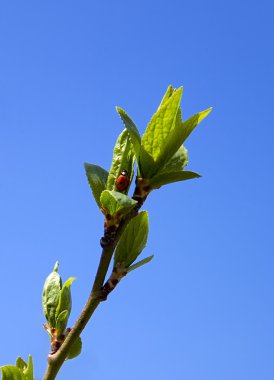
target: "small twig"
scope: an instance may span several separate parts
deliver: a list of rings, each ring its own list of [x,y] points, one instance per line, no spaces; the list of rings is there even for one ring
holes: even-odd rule
[[[93,313],[101,301],[99,296],[100,290],[103,285],[105,278],[115,247],[116,246],[112,245],[103,249],[101,257],[96,276],[94,282],[93,287],[86,304],[84,308],[76,322],[74,326],[69,333],[64,342],[58,351],[54,354],[48,356],[48,366],[44,376],[42,380],[54,380],[69,353],[70,349],[72,345],[80,335],[90,319]]]

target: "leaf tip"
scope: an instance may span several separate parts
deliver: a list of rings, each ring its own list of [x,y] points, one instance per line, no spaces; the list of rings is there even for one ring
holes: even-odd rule
[[[212,110],[214,108],[212,107],[209,108],[197,114],[198,118],[197,120],[197,124],[196,125],[200,123],[203,119],[207,117]]]
[[[210,107],[203,112],[204,113],[204,117],[206,117],[210,112],[211,114],[211,112],[213,109],[213,107]]]
[[[118,112],[119,116],[122,112],[123,114],[123,109],[121,107],[117,106],[115,107],[117,112]]]
[[[58,272],[59,267],[59,263],[57,260],[56,262],[53,269],[54,272]]]

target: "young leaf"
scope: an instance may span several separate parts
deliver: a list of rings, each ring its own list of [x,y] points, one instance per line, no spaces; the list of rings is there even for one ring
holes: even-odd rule
[[[33,363],[31,355],[29,355],[28,361],[28,365],[20,356],[16,361],[16,366],[8,365],[1,367],[0,368],[2,372],[2,380],[34,380],[33,367]]]
[[[137,216],[130,220],[122,234],[122,235],[117,245],[114,258],[114,266],[118,263],[123,263],[127,269],[136,259],[145,247],[147,241],[149,225],[148,224],[148,213],[145,211],[141,211]]]
[[[196,126],[211,112],[211,108],[201,112],[193,116],[183,123],[181,119],[180,110],[178,111],[175,127],[171,133],[167,137],[164,145],[162,149],[161,155],[158,160],[158,167],[165,165],[168,155],[172,155],[177,151],[187,138]]]
[[[172,93],[167,100],[164,101],[153,116],[146,129],[141,142],[141,147],[140,158],[142,170],[142,175],[146,178],[151,178],[156,172],[160,170],[164,163],[168,161],[178,149],[178,148],[170,153],[165,147],[167,139],[173,134],[177,123],[177,116],[182,95],[182,88],[179,88]],[[152,166],[151,164],[153,160],[154,164]]]
[[[66,328],[67,324],[67,323],[69,316],[68,310],[63,310],[58,316],[56,320],[56,329],[58,333],[58,336],[62,335],[62,334]]]
[[[88,181],[92,191],[95,200],[99,208],[101,207],[100,200],[101,193],[106,189],[107,180],[108,178],[108,172],[99,166],[91,164],[85,163],[84,165]]]
[[[16,367],[22,370],[25,370],[27,367],[27,363],[20,357],[19,356],[16,360]]]
[[[184,168],[188,163],[188,158],[187,149],[183,146],[181,146],[178,150],[165,165],[156,175],[171,172],[179,171],[184,169]]]
[[[124,129],[122,133],[118,137],[116,144],[114,148],[112,163],[110,171],[108,177],[106,189],[109,190],[116,190],[116,181],[119,176],[123,170],[126,170],[131,181],[132,180],[133,174],[134,156],[129,136],[127,129]],[[127,188],[125,192],[127,192],[129,188]]]
[[[177,172],[169,172],[157,175],[152,178],[150,182],[150,187],[153,189],[157,189],[164,185],[175,182],[177,182],[201,177],[200,175],[194,172],[188,171],[179,171]]]
[[[56,323],[55,315],[56,311],[59,301],[59,296],[62,285],[62,281],[60,276],[57,271],[58,271],[58,261],[54,267],[53,272],[47,277],[43,288],[42,301],[43,309],[45,317],[50,327],[55,327]]]
[[[169,85],[165,94],[158,108],[159,111],[159,109],[171,96],[176,89],[175,89],[170,85]]]
[[[75,279],[76,278],[69,278],[64,284],[60,292],[59,301],[58,305],[56,309],[55,317],[59,324],[62,330],[58,331],[58,334],[62,334],[64,330],[66,327],[67,323],[71,310],[72,307],[71,292],[70,288],[72,283]],[[65,311],[67,311],[66,315],[63,314],[61,317],[61,314]]]
[[[137,203],[138,202],[134,200],[126,195],[119,192],[106,190],[102,192],[101,196],[100,201],[106,213],[110,214],[112,216],[118,213],[118,212],[124,214],[130,211]]]
[[[154,256],[155,255],[152,255],[140,261],[135,264],[134,264],[127,268],[127,273],[128,273],[146,264],[152,260]]]
[[[182,122],[180,114],[180,108],[177,116],[175,126],[173,130],[168,136],[164,145],[162,149],[161,155],[158,160],[157,164],[160,168],[167,165],[166,162],[168,155],[176,154],[180,148],[183,143],[196,126],[211,112],[212,108],[201,112],[193,116],[185,122]],[[163,171],[160,169],[157,174],[159,174]]]
[[[139,157],[141,142],[141,137],[139,132],[138,129],[135,124],[132,120],[122,108],[118,107],[116,107],[116,109],[120,116],[122,120],[122,121],[126,128],[129,134],[132,145],[137,162],[139,161]]]
[[[212,111],[212,107],[210,108],[205,110],[198,113],[194,115],[184,122],[181,123],[181,125],[179,140],[178,142],[179,146],[183,144],[184,142],[188,137],[197,125]]]
[[[1,366],[2,376],[2,380],[26,380],[24,376],[22,371],[18,368],[14,366],[10,365],[6,365],[2,367]]]
[[[66,360],[75,358],[76,357],[79,355],[80,355],[82,348],[82,342],[81,337],[78,337],[71,347],[68,355],[66,359]]]
[[[25,380],[34,380],[33,363],[32,357],[30,354],[28,358],[28,363],[25,369],[23,369],[24,377],[25,375]]]

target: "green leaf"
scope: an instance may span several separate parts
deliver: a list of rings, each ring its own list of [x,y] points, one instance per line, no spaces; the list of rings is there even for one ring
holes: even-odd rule
[[[137,162],[139,161],[139,156],[141,144],[141,137],[137,127],[130,117],[127,114],[122,108],[118,107],[116,107],[116,109],[120,116],[122,120],[122,121],[126,128],[129,134],[132,145]]]
[[[188,158],[187,149],[183,146],[181,146],[178,150],[165,165],[158,173],[159,174],[163,174],[163,173],[179,171],[184,169],[184,168],[188,163]]]
[[[34,380],[33,367],[33,361],[31,355],[29,355],[28,360],[28,364],[20,357],[17,358],[16,362],[16,366],[8,365],[1,367],[0,368],[2,372],[2,380]]]
[[[152,255],[148,257],[131,266],[126,269],[127,273],[128,273],[146,264],[152,260],[154,256],[155,255]]]
[[[146,130],[141,142],[140,161],[140,166],[142,170],[142,176],[148,179],[159,173],[176,152],[177,152],[183,143],[196,126],[208,115],[211,110],[211,108],[201,112],[193,116],[185,122],[182,121],[180,103],[182,92],[182,87],[176,90],[169,86],[156,113],[153,116]]]
[[[79,355],[80,355],[82,348],[82,341],[80,337],[78,337],[71,347],[68,355],[66,359],[66,360],[75,358],[76,357]]]
[[[161,187],[162,186],[170,183],[182,181],[201,177],[200,175],[194,172],[188,171],[180,171],[176,172],[170,172],[157,175],[151,179],[150,184],[149,184],[152,189],[156,189]]]
[[[106,189],[109,190],[116,190],[116,181],[119,176],[123,170],[126,170],[131,180],[132,180],[133,175],[134,155],[129,137],[129,132],[125,128],[119,136],[115,145],[113,154],[112,165],[108,177]],[[124,192],[124,193],[128,193],[129,186]]]
[[[18,368],[14,366],[10,365],[6,365],[2,367],[1,366],[2,376],[2,380],[25,380],[25,378],[22,371]]]
[[[25,378],[25,380],[34,380],[34,376],[33,363],[32,357],[30,354],[28,358],[28,363],[26,368],[23,371]]]
[[[129,212],[137,203],[137,201],[136,201],[124,194],[119,192],[106,190],[102,192],[101,196],[100,201],[106,213],[110,214],[112,216],[118,213],[125,214]]]
[[[158,111],[160,107],[163,106],[163,105],[171,96],[176,89],[175,89],[170,85],[169,85],[165,94],[158,108]]]
[[[108,172],[99,166],[91,164],[85,163],[85,169],[88,181],[92,191],[95,200],[99,208],[101,207],[100,200],[101,193],[106,189],[106,187],[108,176]]]
[[[173,155],[177,151],[179,147],[170,153],[170,152],[166,147],[167,140],[174,134],[174,130],[178,122],[177,117],[178,112],[182,95],[182,87],[172,92],[174,93],[169,96],[163,98],[167,98],[160,106],[149,123],[141,141],[141,149],[140,158],[142,170],[142,175],[146,178],[151,178]]]
[[[75,278],[69,278],[64,284],[60,292],[59,301],[56,311],[55,316],[56,320],[57,320],[61,327],[61,331],[58,331],[58,335],[61,335],[66,327],[67,323],[71,310],[72,306],[71,291],[71,285]],[[66,316],[62,315],[61,317],[61,314],[65,311],[67,312]]]
[[[43,309],[45,317],[50,327],[55,327],[56,323],[55,317],[56,311],[59,301],[59,295],[61,290],[62,284],[61,276],[57,273],[58,269],[58,262],[57,262],[52,273],[47,277],[43,288],[42,301]]]
[[[165,143],[162,148],[161,155],[158,159],[157,166],[161,168],[166,165],[167,159],[176,153],[186,139],[196,126],[211,112],[211,108],[201,112],[193,116],[185,122],[182,122],[181,118],[180,109],[177,115],[175,127],[170,133],[167,137]],[[157,172],[161,171],[161,169]]]
[[[179,140],[178,142],[179,146],[183,144],[184,142],[188,137],[197,125],[212,111],[212,107],[210,108],[205,110],[198,113],[194,115],[184,122],[181,122],[181,127],[179,135]]]
[[[114,260],[114,266],[118,263],[124,263],[125,268],[129,267],[136,259],[145,247],[147,240],[149,227],[148,222],[148,213],[145,211],[141,211],[137,216],[130,220],[122,234],[122,235],[118,242],[115,253]]]
[[[27,363],[20,357],[19,356],[16,360],[16,367],[22,370],[25,370],[27,367]]]
[[[58,316],[56,322],[56,329],[58,332],[58,336],[62,335],[62,334],[66,328],[68,319],[69,318],[69,314],[68,310],[63,310]]]

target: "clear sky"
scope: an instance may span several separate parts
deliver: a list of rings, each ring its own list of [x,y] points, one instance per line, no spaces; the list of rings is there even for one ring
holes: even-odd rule
[[[0,4],[0,241],[0,266],[1,334],[0,365],[14,363],[17,356],[27,357],[30,352],[34,357],[36,380],[42,379],[49,347],[48,338],[42,327],[41,292],[45,278],[59,259],[63,279],[73,276],[78,279],[72,284],[73,304],[70,325],[74,322],[87,298],[100,255],[99,239],[102,234],[103,219],[93,199],[84,173],[83,162],[96,163],[108,169],[111,161],[113,145],[123,127],[115,110],[116,105],[123,107],[132,117],[142,132],[169,84],[184,87],[182,106],[184,119],[213,105],[214,110],[186,142],[190,160],[189,169],[202,174],[202,179],[170,185],[151,194],[145,206],[150,215],[150,237],[143,257],[155,254],[155,259],[148,265],[125,278],[107,302],[103,303],[83,335],[83,353],[79,358],[66,363],[58,378],[62,380],[89,379],[137,380],[141,379],[174,380],[274,380],[274,356],[273,159],[273,92],[274,78],[273,39],[273,0],[252,1],[183,0],[155,1],[58,1],[2,0]]]

